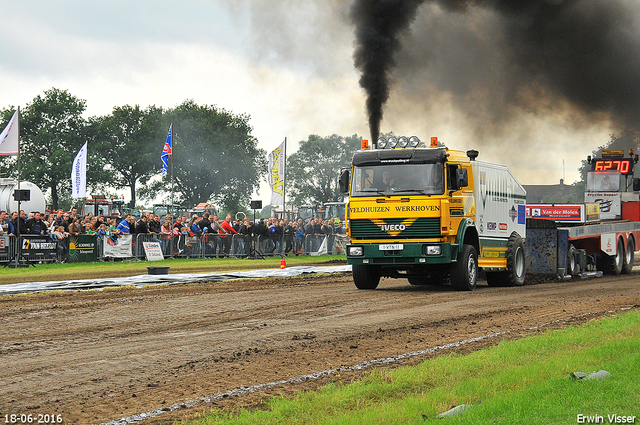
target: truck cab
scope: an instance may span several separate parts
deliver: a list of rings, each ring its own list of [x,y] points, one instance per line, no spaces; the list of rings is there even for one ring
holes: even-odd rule
[[[104,195],[92,195],[92,197],[84,200],[81,210],[81,217],[91,213],[96,216],[102,215],[108,218],[115,218],[120,221],[124,216],[124,201],[121,199],[108,198]]]
[[[525,268],[524,248],[525,226],[524,212],[526,192],[505,166],[477,162],[478,151],[472,150],[466,152],[451,150],[438,144],[437,138],[433,138],[429,147],[422,145],[418,137],[378,139],[377,149],[363,149],[354,153],[351,170],[344,171],[340,179],[341,189],[350,196],[346,214],[347,230],[352,242],[347,247],[347,263],[353,265],[354,284],[360,289],[376,289],[381,276],[408,279],[410,284],[437,284],[449,279],[454,288],[460,290],[474,290],[479,267],[484,268],[491,283],[523,284]]]

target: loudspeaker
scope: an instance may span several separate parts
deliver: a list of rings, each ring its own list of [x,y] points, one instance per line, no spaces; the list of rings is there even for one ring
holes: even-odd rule
[[[251,200],[250,203],[250,208],[255,210],[260,209],[262,209],[262,201],[260,200]]]
[[[19,190],[14,190],[14,200],[17,201],[30,201],[30,190],[25,189],[21,189]]]

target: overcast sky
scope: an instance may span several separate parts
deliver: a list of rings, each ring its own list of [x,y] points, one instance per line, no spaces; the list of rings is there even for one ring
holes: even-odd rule
[[[354,30],[348,16],[350,0],[250,0],[120,1],[23,0],[2,4],[3,23],[0,27],[0,107],[22,106],[52,87],[68,90],[72,95],[87,101],[87,116],[110,114],[114,106],[130,105],[174,107],[189,98],[200,104],[211,104],[238,114],[247,114],[260,147],[270,152],[287,136],[291,153],[309,134],[349,136],[355,134],[368,138],[369,132],[365,110],[365,96],[358,84],[359,75],[353,64]],[[573,111],[562,113],[557,106],[521,110],[498,130],[477,131],[482,113],[469,125],[469,112],[460,110],[449,91],[432,87],[428,96],[417,98],[411,85],[417,78],[411,67],[394,75],[389,103],[385,106],[381,131],[427,139],[436,135],[452,149],[479,149],[481,160],[506,164],[523,184],[554,184],[563,176],[563,158],[566,162],[566,182],[577,180],[578,162],[608,140],[613,131],[606,118],[594,120]],[[426,25],[443,25],[449,13],[430,3],[422,6],[410,32],[420,35]],[[484,10],[456,16],[459,28],[496,19]],[[445,61],[459,50],[455,44],[449,47],[445,36],[437,41],[446,54],[436,59]],[[421,39],[412,39],[413,47],[404,51],[399,65],[412,61],[410,56]],[[426,81],[441,77],[436,66],[418,77]],[[259,198],[268,201],[269,193],[262,189]],[[156,148],[159,158],[164,140],[159,140]]]

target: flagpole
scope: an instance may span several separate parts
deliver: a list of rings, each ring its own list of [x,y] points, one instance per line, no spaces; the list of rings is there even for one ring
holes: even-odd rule
[[[175,136],[173,132],[173,126],[172,122],[170,126],[171,140],[171,206],[170,208],[172,212],[172,217],[175,212],[174,209],[174,171],[173,150],[174,140]]]
[[[171,215],[173,218],[173,141],[174,137],[173,130],[173,122],[169,127],[169,134],[171,134],[171,207],[169,208],[171,211]]]
[[[18,268],[19,257],[21,256],[20,229],[21,220],[20,213],[21,196],[20,189],[20,180],[21,176],[20,174],[21,170],[20,168],[21,164],[20,159],[20,108],[18,105],[17,112],[16,128],[18,136],[18,147],[17,164],[18,174],[17,178],[18,180],[17,189],[19,193],[17,202],[17,206],[18,216],[16,222],[16,229],[13,230],[16,232],[15,255],[15,268]],[[14,192],[15,195],[15,189]]]
[[[283,185],[283,224],[286,217],[287,219],[286,202],[286,153],[287,139],[285,136],[284,143],[284,162]],[[281,253],[286,252],[286,247],[285,245],[286,241],[285,236],[285,229],[284,226],[282,230]],[[285,224],[288,226],[290,223]]]
[[[285,137],[284,142],[284,163],[283,184],[283,219],[286,215],[286,168],[287,170],[286,163],[286,157],[287,137]]]

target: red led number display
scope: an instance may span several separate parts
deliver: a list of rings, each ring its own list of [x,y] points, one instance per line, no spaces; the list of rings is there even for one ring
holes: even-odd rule
[[[596,162],[594,171],[605,171],[610,170],[615,171],[619,171],[623,174],[628,174],[630,171],[630,160],[598,160]]]

